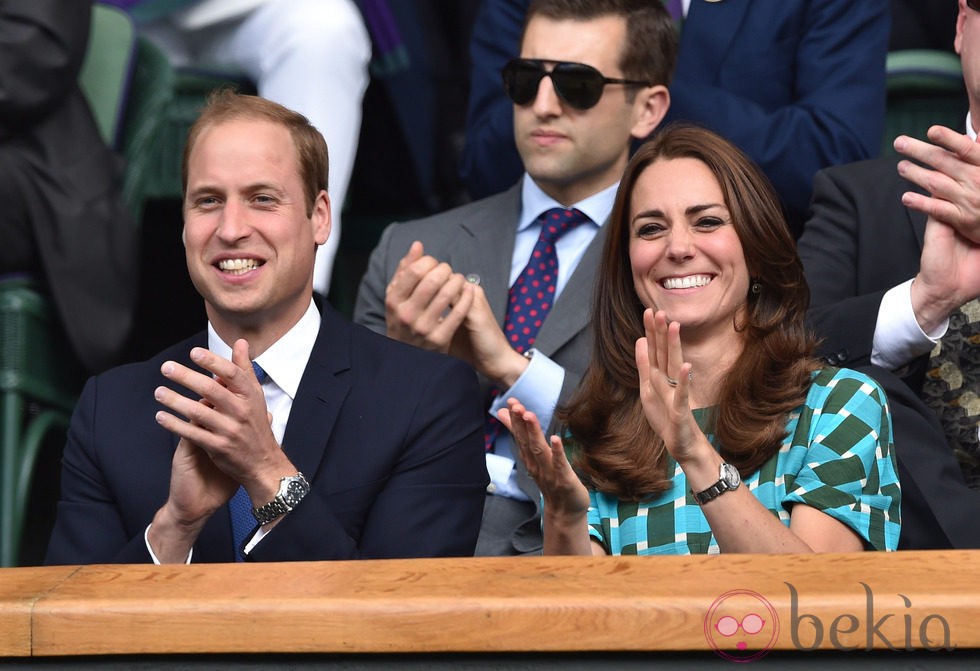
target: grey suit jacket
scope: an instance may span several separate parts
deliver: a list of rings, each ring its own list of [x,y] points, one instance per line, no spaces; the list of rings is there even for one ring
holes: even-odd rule
[[[478,275],[498,324],[502,325],[505,318],[511,263],[521,205],[521,187],[519,183],[506,191],[434,216],[406,223],[395,223],[387,227],[373,252],[359,289],[354,311],[354,321],[385,334],[385,290],[400,260],[415,240],[421,241],[427,254],[451,265],[455,272]],[[594,281],[606,230],[604,225],[599,230],[545,320],[536,339],[535,348],[563,367],[565,376],[559,400],[565,401],[580,382],[591,355],[591,307]],[[540,550],[540,521],[536,516],[515,530],[513,543],[519,551]],[[518,459],[517,476],[522,488],[534,502],[539,501],[541,494]],[[484,407],[488,407],[491,399],[491,383],[481,377]]]

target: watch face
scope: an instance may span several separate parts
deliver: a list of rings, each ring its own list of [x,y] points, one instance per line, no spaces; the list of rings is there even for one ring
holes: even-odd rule
[[[737,469],[732,465],[725,462],[722,466],[721,478],[730,489],[734,489],[738,487],[741,481],[740,475]]]
[[[292,481],[288,483],[287,488],[283,496],[283,500],[290,508],[294,507],[300,502],[307,492],[306,486],[305,488],[302,483],[296,481]]]

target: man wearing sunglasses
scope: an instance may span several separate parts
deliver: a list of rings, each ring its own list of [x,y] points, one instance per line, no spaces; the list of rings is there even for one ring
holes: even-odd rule
[[[798,244],[811,292],[811,323],[824,339],[823,350],[836,364],[859,368],[869,362],[887,370],[883,373],[867,370],[885,387],[892,411],[902,490],[900,549],[980,548],[980,334],[980,146],[976,142],[980,119],[980,0],[960,0],[953,46],[960,57],[969,105],[964,134],[938,125],[928,129],[929,143],[900,135],[894,147],[909,160],[880,159],[833,167],[816,174],[811,215]]]
[[[757,162],[775,186],[797,237],[806,214],[814,174],[819,168],[877,156],[881,144],[885,95],[885,61],[889,29],[888,0],[650,0],[683,10],[677,64],[670,89],[671,105],[664,124],[678,119],[704,125],[732,141]],[[518,156],[510,139],[508,106],[497,85],[496,72],[509,58],[519,36],[520,18],[531,0],[482,0],[471,42],[471,71],[466,140],[461,159],[461,177],[471,197],[482,198],[505,189],[520,172]]]
[[[513,450],[510,434],[489,417],[511,395],[521,397],[547,426],[555,406],[576,387],[590,357],[589,304],[602,244],[602,234],[632,142],[650,135],[663,118],[669,104],[668,84],[675,60],[677,32],[663,5],[643,0],[536,0],[528,10],[518,57],[504,67],[501,84],[513,103],[514,136],[526,174],[505,192],[434,217],[388,227],[373,253],[359,292],[353,319],[396,339],[460,356],[481,374],[483,401],[489,411],[485,439],[490,479],[477,555],[540,554],[539,492]],[[565,232],[553,242],[547,235],[560,229]]]

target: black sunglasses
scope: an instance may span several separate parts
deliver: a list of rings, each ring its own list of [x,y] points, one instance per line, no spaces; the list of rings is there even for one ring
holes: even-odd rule
[[[622,84],[630,86],[652,86],[651,82],[605,77],[595,68],[585,64],[570,62],[529,59],[513,59],[506,64],[502,70],[503,83],[506,93],[516,105],[527,105],[536,98],[541,80],[545,77],[550,77],[558,97],[575,109],[586,110],[596,105],[602,96],[605,84]],[[554,63],[553,69],[549,71],[545,69],[545,63]]]

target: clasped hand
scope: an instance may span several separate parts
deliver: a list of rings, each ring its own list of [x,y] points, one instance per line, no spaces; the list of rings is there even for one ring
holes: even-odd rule
[[[454,271],[450,265],[424,254],[423,243],[416,241],[400,261],[386,289],[385,302],[387,334],[394,339],[427,349],[451,354],[465,361],[497,385],[506,388],[511,386],[527,366],[527,361],[511,347],[496,320],[482,287]]]
[[[165,362],[161,369],[164,376],[186,388],[196,399],[160,385],[155,391],[154,398],[168,409],[157,412],[156,420],[161,426],[180,437],[172,466],[169,504],[177,518],[189,524],[208,517],[234,494],[240,484],[245,486],[252,500],[272,500],[280,476],[294,470],[273,436],[263,393],[253,371],[246,340],[239,340],[234,343],[231,362],[203,348],[192,349],[191,359],[212,375],[202,373],[172,361]]]

